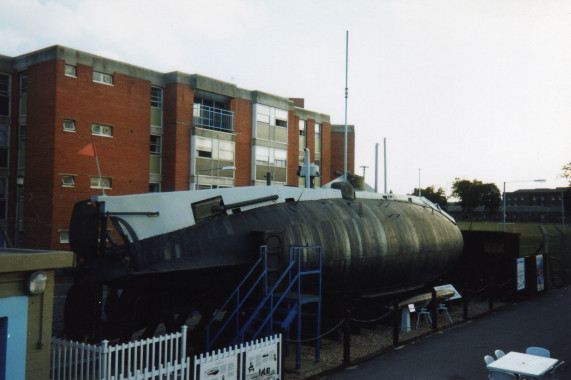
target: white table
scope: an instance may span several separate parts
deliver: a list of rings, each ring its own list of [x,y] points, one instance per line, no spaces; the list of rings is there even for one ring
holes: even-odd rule
[[[558,363],[558,359],[544,357],[516,352],[509,352],[504,356],[488,365],[487,366],[488,370],[493,370],[510,373],[522,376],[533,377],[540,377],[549,371],[554,365]]]

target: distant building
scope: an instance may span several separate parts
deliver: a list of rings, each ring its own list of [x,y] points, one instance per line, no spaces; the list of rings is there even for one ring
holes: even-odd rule
[[[524,189],[511,192],[506,192],[506,219],[510,221],[547,222],[560,222],[564,213],[564,193],[570,190],[564,186],[553,189]],[[501,209],[503,212],[503,203]]]
[[[304,147],[309,148],[311,162],[317,164],[322,177],[316,181],[316,186],[333,180],[339,158],[343,161],[343,150],[338,149],[337,132],[332,131],[329,115],[304,109],[304,100],[242,89],[233,84],[195,74],[178,72],[162,73],[59,46],[53,46],[16,57],[0,56],[0,226],[2,239],[20,247],[46,249],[67,249],[70,213],[74,203],[102,192],[112,195],[222,187],[265,185],[268,180],[273,184],[298,186],[305,183],[296,174],[304,159]],[[77,153],[93,141],[101,169],[100,177],[94,159]],[[349,150],[354,151],[354,137],[349,142]],[[348,164],[349,170],[354,171],[354,158]]]
[[[560,187],[553,189],[523,189],[512,192],[506,192],[506,220],[510,222],[532,222],[561,223],[562,218],[565,214],[566,223],[571,219],[571,215],[567,216],[564,211],[564,193],[569,191],[569,187]],[[488,220],[503,221],[503,198],[502,202],[494,215],[488,215],[482,206],[475,208],[470,216],[469,220],[480,221]],[[447,211],[458,220],[467,220],[468,216],[463,212],[459,202],[450,202],[447,207]]]

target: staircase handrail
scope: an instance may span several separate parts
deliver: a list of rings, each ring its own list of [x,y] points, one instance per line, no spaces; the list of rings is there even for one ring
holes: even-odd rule
[[[244,332],[254,320],[257,315],[270,299],[270,312],[263,321],[258,329],[253,336],[254,340],[270,320],[271,321],[273,318],[273,314],[294,285],[297,284],[297,290],[298,298],[297,302],[300,302],[301,292],[301,286],[299,282],[302,275],[320,274],[322,270],[311,270],[303,271],[301,270],[300,249],[297,252],[297,257],[293,257],[291,250],[290,253],[290,263],[276,282],[270,291],[266,295],[255,310],[252,313],[250,317],[244,324],[242,328],[241,338],[243,338]],[[277,302],[274,303],[274,294],[286,276],[289,276],[289,284],[279,298]],[[319,257],[320,269],[321,269],[321,247],[317,246],[295,246],[296,248],[311,249],[319,248]],[[291,278],[291,272],[297,263],[298,272]],[[319,293],[321,293],[321,280],[319,283]]]
[[[209,350],[212,345],[221,334],[230,322],[239,312],[240,308],[244,303],[263,278],[265,281],[266,286],[264,287],[267,291],[267,246],[260,246],[260,257],[233,292],[227,299],[225,303],[220,307],[208,323],[206,327],[206,339],[207,349]],[[210,341],[210,328],[212,324],[216,319],[226,308],[230,302],[235,297],[237,297],[237,305],[233,312],[227,317],[222,325],[212,339]],[[263,260],[264,264],[264,270],[258,277],[241,301],[239,299],[240,290],[244,284]]]

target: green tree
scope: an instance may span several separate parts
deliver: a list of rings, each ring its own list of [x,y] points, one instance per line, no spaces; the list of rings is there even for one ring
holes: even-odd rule
[[[439,205],[443,209],[445,209],[447,205],[447,198],[444,189],[440,188],[437,190],[434,189],[434,186],[430,186],[426,188],[421,188],[421,195],[432,202]],[[418,195],[418,188],[415,188],[411,195]]]
[[[463,211],[471,214],[477,206],[483,206],[487,213],[491,216],[495,214],[502,202],[500,190],[494,183],[484,183],[475,179],[471,181],[456,178],[456,179],[452,186],[452,195],[459,198]]]
[[[571,213],[571,162],[570,162],[562,167],[562,171],[563,171],[561,176],[569,181],[569,188],[563,194],[563,199],[565,211],[566,218],[567,220],[571,219],[570,215]]]
[[[482,197],[481,200],[481,204],[485,209],[490,216],[494,215],[497,210],[501,204],[502,200],[500,190],[495,184],[491,183],[483,184],[481,186]]]
[[[568,179],[570,187],[571,187],[571,162],[569,162],[569,163],[563,166],[562,171],[563,169],[562,177]]]
[[[452,186],[452,195],[458,197],[460,200],[460,205],[464,212],[471,213],[473,212],[475,208],[481,205],[482,196],[481,187],[483,184],[482,182],[475,179],[472,181],[456,178]]]

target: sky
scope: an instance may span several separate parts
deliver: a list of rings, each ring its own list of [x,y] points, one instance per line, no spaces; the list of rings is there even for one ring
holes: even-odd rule
[[[563,0],[264,0],[0,0],[0,55],[16,56],[57,44],[162,72],[179,71],[191,74],[195,73],[234,83],[241,88],[266,92],[280,96],[305,98],[305,108],[330,115],[332,124],[345,124],[345,73],[348,79],[347,123],[356,127],[356,172],[362,176],[365,165],[366,182],[374,187],[375,145],[379,143],[378,189],[384,190],[383,139],[387,140],[387,189],[397,193],[410,193],[416,186],[442,188],[449,194],[455,178],[495,183],[501,191],[505,181],[507,192],[523,188],[567,186],[569,182],[561,178],[563,164],[571,162],[571,1]],[[348,67],[346,63],[346,39],[348,34]],[[546,183],[533,183],[533,179],[545,179]]]

